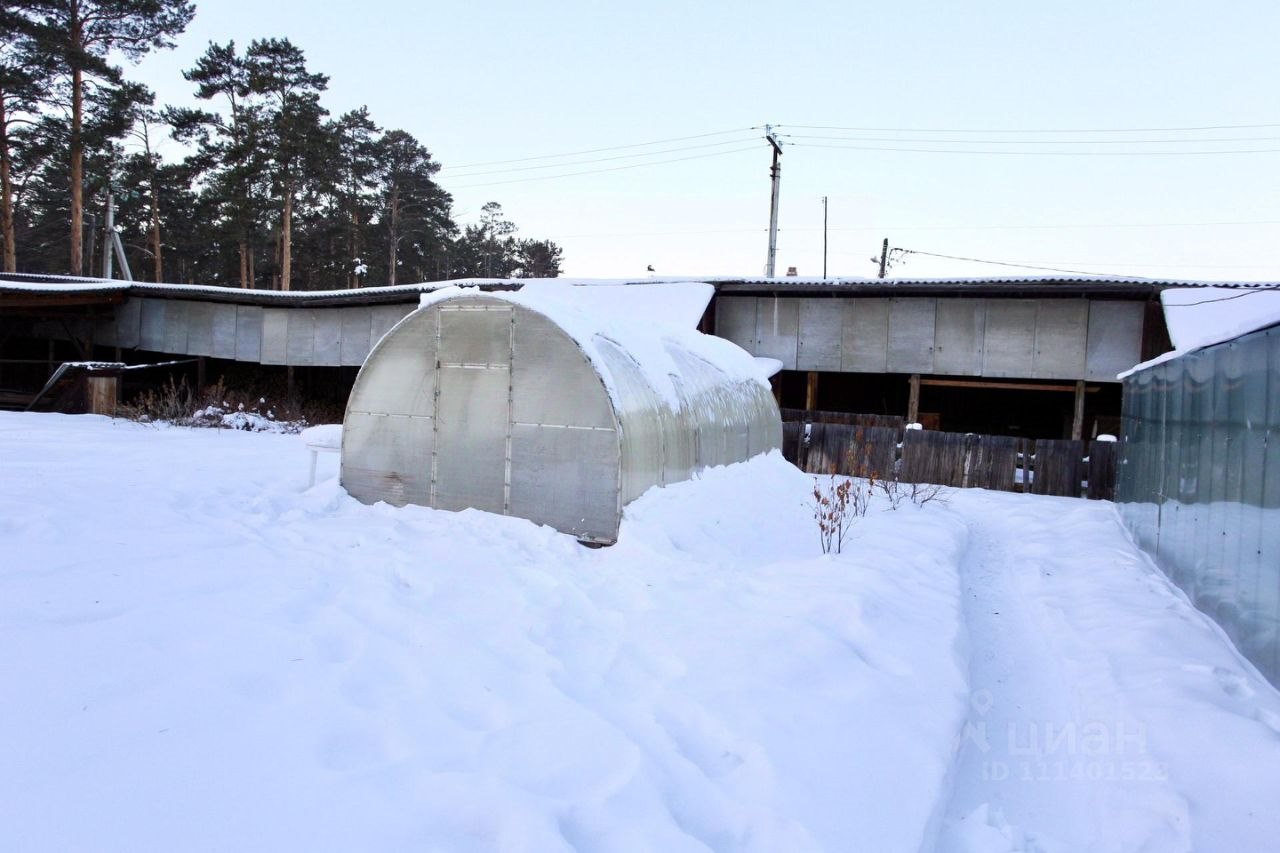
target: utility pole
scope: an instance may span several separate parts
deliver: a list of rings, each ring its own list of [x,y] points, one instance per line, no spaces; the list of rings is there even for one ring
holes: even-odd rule
[[[889,242],[887,238],[883,239],[882,250],[879,261],[879,269],[878,278],[883,279],[886,277],[887,267],[887,263],[889,248]]]
[[[822,201],[824,212],[823,239],[823,279],[827,278],[828,240],[828,200],[827,196],[823,196]]]
[[[780,184],[780,158],[782,151],[776,134],[771,125],[765,125],[765,137],[772,149],[771,188],[771,198],[768,254],[766,268],[766,277],[770,278],[774,277],[775,271],[779,194]]]

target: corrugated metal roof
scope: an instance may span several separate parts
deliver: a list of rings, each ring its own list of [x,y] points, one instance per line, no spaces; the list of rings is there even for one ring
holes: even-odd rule
[[[582,286],[653,283],[708,282],[724,293],[768,293],[805,295],[894,294],[898,295],[952,293],[959,295],[1004,294],[1150,296],[1170,287],[1280,288],[1280,282],[1244,282],[1104,276],[1035,276],[944,278],[874,278],[750,277],[664,276],[638,279],[562,279]],[[117,291],[132,295],[171,298],[194,298],[253,305],[276,306],[304,303],[314,306],[415,303],[420,295],[449,285],[473,285],[485,290],[519,289],[536,279],[468,279],[343,290],[301,291],[246,290],[234,287],[135,282],[66,276],[18,274],[0,274],[0,292],[63,293]]]

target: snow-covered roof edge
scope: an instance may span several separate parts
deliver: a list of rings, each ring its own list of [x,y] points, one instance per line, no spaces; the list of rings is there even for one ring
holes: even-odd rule
[[[1280,290],[1266,288],[1241,290],[1233,287],[1189,287],[1164,289],[1160,295],[1165,320],[1174,349],[1118,374],[1117,378],[1121,379],[1184,355],[1280,324]]]
[[[668,350],[673,346],[713,366],[731,381],[754,382],[768,388],[769,365],[763,365],[739,346],[722,338],[703,334],[695,328],[715,291],[708,282],[665,282],[619,283],[615,287],[586,286],[570,281],[544,280],[542,285],[515,291],[483,292],[471,287],[451,287],[424,294],[419,302],[422,308],[458,297],[486,296],[519,305],[547,317],[574,340],[603,377],[607,389],[616,404],[623,404],[605,358],[597,347],[600,340],[612,342],[635,361],[649,384],[674,411],[680,409],[680,396],[673,377],[680,377],[682,372]]]

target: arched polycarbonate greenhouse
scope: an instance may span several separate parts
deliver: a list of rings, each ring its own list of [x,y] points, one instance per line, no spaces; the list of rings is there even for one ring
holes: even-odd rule
[[[741,461],[781,445],[781,418],[767,381],[768,369],[736,345],[694,329],[712,295],[711,286],[699,283],[611,285],[539,281],[516,291],[487,293],[454,287],[424,297],[422,306],[395,326],[371,351],[353,387],[344,422],[340,480],[349,493],[362,501],[420,505],[449,510],[472,508],[530,519],[591,542],[616,542],[623,507],[651,487],[684,480],[703,467]]]

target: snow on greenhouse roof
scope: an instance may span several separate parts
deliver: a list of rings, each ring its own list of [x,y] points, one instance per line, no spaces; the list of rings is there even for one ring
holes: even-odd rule
[[[549,318],[567,333],[582,349],[601,374],[612,397],[618,399],[617,389],[599,346],[602,341],[613,343],[638,365],[650,386],[674,409],[680,408],[680,398],[675,382],[684,374],[671,352],[673,346],[709,364],[732,381],[752,381],[768,386],[768,368],[735,344],[718,337],[703,334],[695,329],[714,293],[713,285],[704,282],[672,281],[629,283],[544,279],[518,290],[481,293],[470,287],[448,287],[422,295],[420,304],[426,306],[458,296],[483,295],[520,305]]]

